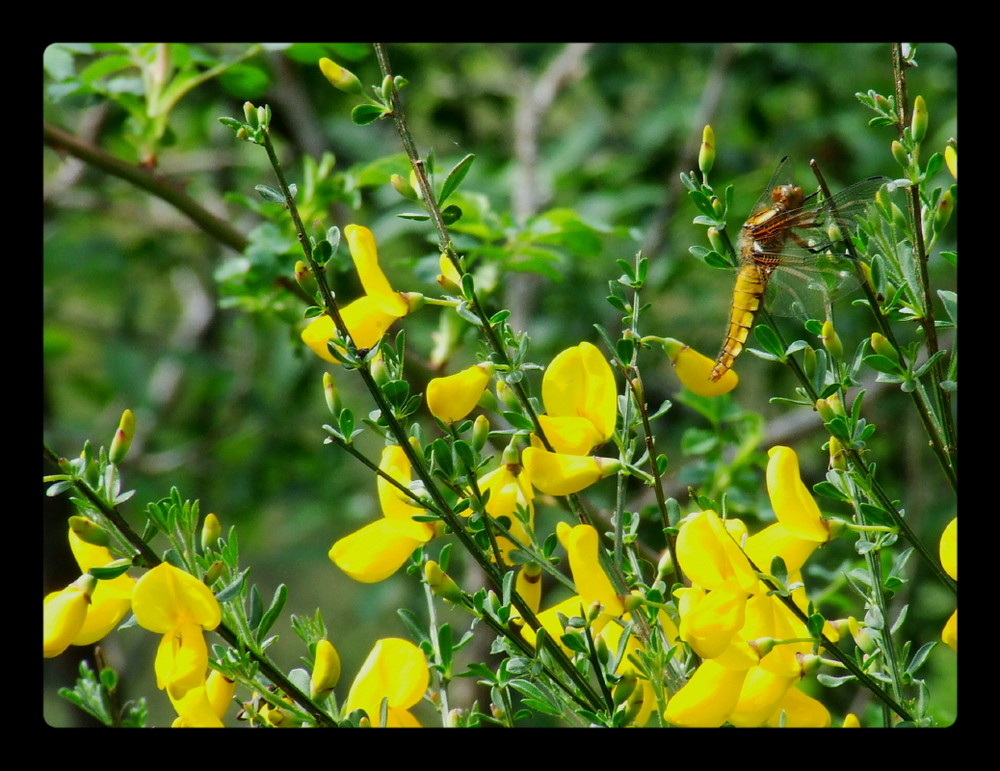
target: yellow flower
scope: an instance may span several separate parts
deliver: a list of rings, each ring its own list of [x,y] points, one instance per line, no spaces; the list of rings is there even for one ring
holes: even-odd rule
[[[668,702],[664,716],[667,721],[680,727],[718,727],[724,724],[738,702],[743,685],[747,675],[746,671],[728,669],[718,664],[713,659],[705,659],[685,685]]]
[[[334,646],[327,639],[320,639],[317,643],[315,653],[315,661],[310,682],[310,692],[313,699],[325,697],[334,688],[339,680],[341,672],[341,663],[339,655]]]
[[[561,521],[557,526],[557,534],[561,543],[567,551],[570,567],[578,593],[588,607],[596,603],[600,603],[604,613],[617,617],[622,615],[625,609],[621,599],[618,595],[600,564],[599,557],[599,538],[596,529],[589,525],[579,525],[572,527]]]
[[[408,502],[398,488],[380,476],[377,482],[382,518],[337,541],[329,551],[329,558],[351,578],[364,583],[373,583],[384,580],[397,571],[418,546],[431,540],[436,532],[433,522],[416,522],[411,517],[425,513],[423,509]],[[402,447],[394,445],[384,448],[379,468],[406,488],[411,480],[411,466]]]
[[[622,468],[618,460],[594,456],[581,456],[550,452],[534,447],[528,447],[522,454],[522,461],[533,486],[543,493],[556,496],[568,495],[577,492],[606,477],[612,475]]]
[[[174,709],[179,714],[170,727],[199,728],[219,728],[224,727],[221,718],[225,715],[235,691],[235,682],[227,679],[217,671],[213,670],[209,674],[205,684],[190,689],[179,699],[171,699]]]
[[[66,650],[80,631],[86,619],[92,593],[97,580],[85,573],[80,579],[61,590],[48,594],[43,600],[43,619],[44,637],[43,654],[46,659],[57,656]]]
[[[769,459],[766,476],[768,493],[777,518],[787,530],[800,538],[822,544],[828,542],[830,535],[827,524],[823,519],[817,504],[801,480],[797,455],[791,448],[780,446],[775,446],[769,450]],[[769,566],[757,565],[766,571]]]
[[[449,376],[432,379],[428,384],[426,395],[427,406],[433,416],[444,422],[451,423],[463,419],[475,408],[491,379],[494,367],[490,362],[483,362]]]
[[[135,580],[126,574],[111,579],[98,581],[88,574],[92,568],[104,567],[115,560],[108,548],[85,542],[70,528],[69,533],[70,547],[83,576],[65,589],[49,594],[44,600],[45,640],[45,657],[57,656],[70,645],[88,645],[101,639],[114,629],[129,611]]]
[[[498,468],[482,476],[477,483],[482,494],[490,493],[486,506],[486,512],[491,518],[506,517],[510,522],[508,529],[513,537],[523,544],[528,543],[528,534],[522,521],[517,515],[518,508],[528,510],[528,523],[533,526],[534,516],[534,508],[533,503],[534,493],[528,479],[529,475],[520,464],[501,463]],[[503,558],[507,562],[509,553],[514,547],[514,542],[499,534],[496,541]]]
[[[667,720],[681,726],[717,726],[727,722],[735,726],[777,725],[783,712],[786,725],[829,725],[829,715],[822,706],[794,688],[804,674],[801,656],[812,654],[811,638],[801,621],[769,592],[750,567],[748,556],[763,570],[768,570],[773,556],[781,556],[789,568],[789,582],[800,581],[799,568],[820,543],[791,534],[780,521],[751,537],[744,539],[746,528],[737,520],[720,521],[714,512],[706,511],[683,520],[677,539],[677,559],[693,586],[675,591],[681,620],[680,636],[703,660],[695,674],[667,706]],[[793,600],[804,607],[807,601],[803,588],[793,593]],[[787,485],[788,468],[781,468],[782,484]],[[829,624],[825,630],[836,641],[837,633]],[[743,542],[744,555],[737,542]],[[778,460],[787,464],[787,456]],[[806,642],[783,642],[802,639]]]
[[[617,413],[617,392],[612,370],[599,350],[590,343],[584,342],[559,353],[548,366],[543,377],[542,397],[548,414],[540,417],[546,437],[556,452],[568,454],[585,455],[594,447],[607,441],[613,434]]]
[[[957,516],[947,526],[942,534],[939,546],[939,554],[942,567],[953,579],[957,580]],[[950,647],[957,652],[957,609],[947,621],[942,633],[942,640]]]
[[[92,597],[86,620],[71,644],[80,646],[88,645],[101,639],[113,630],[130,610],[132,594],[136,581],[126,573],[112,579],[98,581]],[[86,543],[73,532],[69,532],[70,547],[81,570],[85,572],[95,567],[103,567],[114,561],[114,557],[107,548]]]
[[[395,320],[404,316],[423,299],[419,295],[407,296],[393,290],[379,265],[376,243],[373,235],[369,229],[356,225],[348,225],[343,229],[358,274],[365,292],[364,296],[342,308],[340,314],[356,347],[360,349],[366,349],[374,347],[388,328]],[[332,363],[339,363],[328,350],[327,343],[338,339],[338,333],[331,317],[324,313],[308,324],[301,336],[303,341],[321,358]]]
[[[421,700],[430,682],[428,665],[423,653],[418,647],[405,640],[396,637],[378,640],[355,679],[344,705],[344,713],[348,714],[357,709],[363,709],[374,726],[382,726],[381,713],[383,701],[387,703],[386,727],[420,727],[419,723],[409,710]]]
[[[681,383],[696,395],[711,397],[722,395],[734,389],[738,383],[738,378],[734,370],[730,369],[717,381],[711,381],[710,376],[715,366],[715,362],[692,348],[672,338],[665,338],[662,343],[664,350],[668,356]]]
[[[158,688],[165,689],[172,700],[181,700],[191,688],[204,687],[208,668],[208,654],[203,632],[217,627],[221,620],[221,609],[211,590],[195,577],[167,563],[162,563],[138,580],[133,593],[132,607],[137,623],[146,629],[163,635],[156,657],[155,666]]]

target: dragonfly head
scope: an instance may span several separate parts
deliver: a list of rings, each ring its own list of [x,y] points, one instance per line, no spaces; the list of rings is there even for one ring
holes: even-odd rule
[[[783,210],[787,211],[799,208],[802,204],[803,200],[803,191],[799,186],[790,185],[780,185],[773,188],[771,196],[773,202],[779,206]]]

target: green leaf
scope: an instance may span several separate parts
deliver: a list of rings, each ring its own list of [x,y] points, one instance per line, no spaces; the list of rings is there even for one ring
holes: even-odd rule
[[[351,119],[354,124],[360,126],[368,125],[381,118],[385,114],[385,110],[381,106],[370,104],[361,104],[354,107],[351,114]]]
[[[262,198],[270,203],[285,205],[285,197],[277,190],[266,185],[261,184],[255,186],[255,189]]]
[[[878,354],[871,354],[863,358],[864,363],[876,371],[888,374],[898,374],[902,372],[900,365],[888,357]]]
[[[443,204],[460,185],[468,173],[476,156],[473,154],[468,154],[454,166],[443,183],[438,203]]]
[[[767,324],[757,324],[754,330],[755,338],[767,354],[779,361],[784,361],[784,349],[779,339],[772,329]]]
[[[535,431],[535,427],[531,420],[522,414],[514,412],[502,412],[504,418],[517,430],[531,432]]]
[[[287,600],[288,590],[285,584],[281,584],[277,587],[270,606],[263,616],[261,622],[256,631],[258,641],[262,640],[278,618]]]

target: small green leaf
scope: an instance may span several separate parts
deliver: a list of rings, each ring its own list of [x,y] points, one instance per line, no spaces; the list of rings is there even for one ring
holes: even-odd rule
[[[784,361],[784,350],[779,339],[772,329],[767,324],[758,324],[755,328],[754,333],[757,341],[765,351],[777,360]]]
[[[256,185],[254,188],[265,201],[281,205],[285,205],[285,198],[279,191],[266,185],[260,184],[262,185]]]
[[[270,606],[263,616],[261,622],[256,631],[257,640],[262,640],[278,618],[284,606],[287,599],[288,591],[285,584],[281,584],[277,587]]]
[[[460,185],[468,173],[476,156],[473,154],[468,154],[454,166],[443,183],[438,203],[443,204]]]
[[[354,124],[360,126],[368,125],[386,115],[384,108],[380,106],[371,104],[361,104],[354,107],[351,114],[351,119]]]

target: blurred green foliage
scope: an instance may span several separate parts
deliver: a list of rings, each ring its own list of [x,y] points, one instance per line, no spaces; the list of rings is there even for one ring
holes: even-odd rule
[[[271,105],[273,135],[307,223],[319,238],[332,226],[363,223],[377,235],[382,262],[395,288],[434,294],[438,251],[430,226],[397,216],[417,209],[389,186],[390,175],[410,172],[389,120],[360,128],[349,120],[353,99],[329,87],[315,63],[325,55],[352,69],[367,87],[382,80],[369,46],[356,44],[269,46],[208,45],[52,46],[45,52],[45,121],[130,164],[145,164],[245,235],[250,246],[240,255],[199,229],[169,205],[121,180],[49,148],[45,149],[44,396],[46,441],[59,452],[76,452],[86,438],[107,445],[124,407],[135,411],[139,434],[123,474],[139,500],[158,499],[173,485],[239,530],[243,556],[266,596],[282,581],[290,585],[289,611],[307,616],[320,607],[349,674],[357,669],[376,636],[403,632],[393,613],[417,586],[400,575],[372,587],[350,583],[325,557],[329,545],[376,515],[375,480],[322,441],[326,412],[320,380],[324,367],[297,339],[305,303],[290,287],[298,246],[283,210],[256,195],[254,186],[274,183],[262,150],[236,141],[218,117],[241,114],[243,101]],[[809,185],[807,160],[817,158],[834,190],[871,175],[899,176],[889,150],[891,128],[872,128],[855,92],[893,93],[888,44],[596,44],[586,48],[533,44],[409,44],[390,47],[393,69],[410,81],[403,94],[411,129],[423,154],[433,154],[438,180],[469,152],[477,157],[455,201],[464,211],[453,231],[459,251],[481,258],[478,282],[495,308],[514,307],[516,319],[533,340],[531,360],[544,363],[565,346],[596,339],[593,323],[617,333],[619,316],[604,299],[618,266],[641,249],[650,262],[648,333],[676,337],[712,355],[722,339],[733,280],[690,256],[688,246],[706,243],[678,178],[695,167],[703,124],[713,125],[719,146],[711,181],[735,186],[735,212],[747,212],[782,155],[797,160],[798,184]],[[869,401],[877,461],[918,524],[938,533],[953,512],[905,399],[887,394]],[[948,45],[922,45],[909,75],[910,96],[924,95],[931,117],[927,144],[940,150],[956,132],[956,53]],[[789,390],[790,379],[778,366],[743,355],[735,410],[753,437],[783,429],[800,437],[794,416],[766,399]],[[695,435],[684,431],[706,427],[705,408],[688,401],[660,420],[660,450],[668,454],[673,495],[707,480]],[[416,390],[426,376],[438,316],[427,309],[405,320]],[[765,511],[758,453],[731,477],[731,504],[739,510]],[[646,378],[650,406],[676,396],[679,386],[663,361]],[[850,350],[870,332],[862,311],[839,314],[838,331]],[[804,476],[813,482],[822,478],[820,422],[813,420]],[[48,519],[46,554],[67,553],[63,510]],[[343,399],[361,416],[371,407],[355,383],[342,378]],[[333,285],[348,298],[357,295],[342,248]],[[927,591],[928,625],[944,617],[948,598]],[[934,286],[951,289],[951,268],[933,257]],[[74,571],[52,562],[46,592]],[[298,653],[284,618],[277,629],[290,642],[289,667]],[[54,682],[71,680],[52,663]],[[831,571],[850,553],[828,558]],[[470,348],[447,371],[472,359]]]

